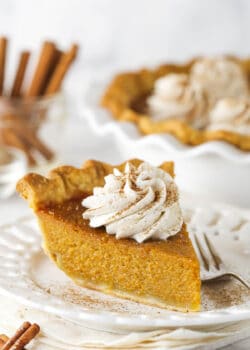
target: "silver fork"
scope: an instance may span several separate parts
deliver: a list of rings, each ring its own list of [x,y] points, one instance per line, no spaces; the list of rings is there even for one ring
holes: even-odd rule
[[[241,282],[244,286],[250,290],[250,284],[241,276],[237,273],[230,271],[223,262],[207,235],[204,232],[203,237],[204,239],[201,241],[200,235],[193,233],[193,242],[200,259],[202,275],[201,277],[202,281],[211,281],[220,279],[225,278],[234,278]]]

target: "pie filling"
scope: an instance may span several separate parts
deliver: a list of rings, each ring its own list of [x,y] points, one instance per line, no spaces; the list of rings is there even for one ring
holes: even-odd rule
[[[181,232],[165,241],[150,241],[140,244],[131,239],[124,239],[118,240],[113,236],[107,235],[104,228],[90,228],[87,220],[83,220],[82,215],[84,209],[81,205],[81,199],[67,201],[62,204],[39,210],[37,213],[44,236],[44,242],[45,250],[58,267],[62,270],[79,285],[131,300],[173,310],[186,311],[198,311],[200,307],[200,289],[199,264],[196,257],[184,227]]]

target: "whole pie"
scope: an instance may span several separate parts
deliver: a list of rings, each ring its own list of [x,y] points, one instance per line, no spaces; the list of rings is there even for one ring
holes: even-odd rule
[[[198,311],[200,307],[200,278],[199,263],[188,235],[185,225],[180,217],[181,213],[177,200],[176,186],[173,180],[173,162],[165,162],[157,169],[139,160],[134,159],[115,167],[105,163],[89,160],[79,169],[68,166],[59,167],[52,171],[48,178],[32,173],[25,176],[17,185],[17,191],[27,200],[37,216],[43,236],[43,247],[54,263],[79,285],[116,296],[151,305],[174,310],[189,311]]]
[[[250,102],[249,87],[250,61],[227,56],[215,58],[197,58],[185,64],[167,64],[154,69],[146,69],[117,75],[107,88],[101,101],[101,105],[109,110],[115,119],[122,121],[129,121],[134,123],[143,135],[158,133],[169,133],[187,145],[198,145],[205,142],[218,140],[227,142],[245,151],[250,151],[250,118],[244,113],[244,106]],[[231,100],[227,107],[219,117],[219,122],[214,119],[214,110],[223,99]],[[230,111],[232,104],[240,105],[239,114]],[[224,123],[219,123],[222,118]]]

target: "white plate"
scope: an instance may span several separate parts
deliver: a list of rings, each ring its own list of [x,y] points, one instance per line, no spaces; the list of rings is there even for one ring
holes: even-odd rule
[[[86,120],[97,135],[109,135],[117,141],[117,146],[121,153],[124,160],[135,157],[143,159],[155,165],[159,164],[167,159],[175,160],[176,182],[181,189],[188,192],[192,189],[193,193],[207,196],[212,194],[214,200],[221,201],[235,205],[245,207],[249,206],[250,190],[249,182],[250,174],[250,152],[244,152],[227,143],[219,141],[207,142],[201,145],[195,146],[184,145],[171,135],[165,134],[155,134],[144,136],[141,135],[133,123],[127,122],[118,122],[105,110],[99,106],[101,97],[107,85],[105,82],[92,82],[86,89],[82,106],[82,117]]]
[[[202,311],[197,313],[188,313],[172,312],[113,297],[94,291],[75,286],[63,273],[54,266],[44,254],[41,248],[40,234],[34,219],[24,219],[10,225],[0,228],[0,292],[4,295],[13,297],[23,304],[36,309],[48,312],[96,329],[117,330],[132,330],[137,331],[158,329],[164,327],[195,327],[232,322],[250,319],[250,296],[248,291],[236,282],[221,282],[214,285],[206,285],[203,289]],[[250,213],[233,208],[212,205],[213,207],[199,207],[195,210],[191,209],[185,209],[185,217],[191,231],[201,232],[206,231],[211,237],[227,264],[250,280]]]

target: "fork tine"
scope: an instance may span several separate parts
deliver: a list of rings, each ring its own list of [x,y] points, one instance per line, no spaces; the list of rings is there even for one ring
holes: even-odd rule
[[[203,249],[201,244],[196,234],[195,233],[193,234],[195,243],[201,259],[205,269],[208,271],[209,271],[209,262],[206,256],[206,254]]]
[[[216,267],[219,271],[221,265],[222,265],[223,262],[222,261],[220,257],[216,251],[207,235],[204,232],[204,238],[207,245],[209,251],[214,261]]]

